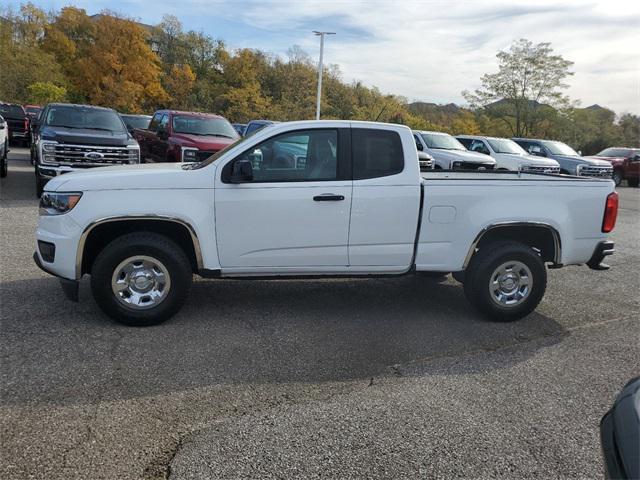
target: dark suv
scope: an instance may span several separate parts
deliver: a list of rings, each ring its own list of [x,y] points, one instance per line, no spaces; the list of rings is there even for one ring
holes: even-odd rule
[[[135,164],[140,162],[140,152],[138,143],[128,131],[122,119],[115,110],[94,106],[56,103],[46,105],[38,118],[34,120],[32,129],[33,139],[31,151],[32,160],[35,164],[36,192],[39,197],[47,181],[55,176],[87,168],[112,165]]]
[[[3,103],[0,102],[0,113],[7,123],[9,131],[9,143],[18,143],[24,146],[28,146],[30,141],[30,137],[29,133],[30,129],[30,120],[25,110],[22,105]]]

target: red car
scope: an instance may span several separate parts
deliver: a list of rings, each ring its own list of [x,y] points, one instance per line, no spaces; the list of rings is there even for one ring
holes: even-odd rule
[[[160,110],[155,113],[146,129],[134,129],[134,135],[140,146],[141,160],[148,162],[194,162],[201,161],[239,139],[239,135],[230,123],[224,118],[214,114],[165,110]]]
[[[640,148],[614,147],[610,147],[589,158],[593,158],[605,160],[610,162],[614,169],[613,176],[616,186],[620,185],[625,179],[631,187],[638,187],[640,179]]]

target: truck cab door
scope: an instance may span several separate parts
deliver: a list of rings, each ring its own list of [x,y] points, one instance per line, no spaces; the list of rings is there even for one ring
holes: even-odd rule
[[[413,255],[420,212],[421,193],[419,164],[413,138],[409,135],[401,136],[396,130],[390,130],[388,126],[373,127],[352,129],[353,196],[349,240],[349,262],[353,270],[365,267],[370,271],[402,271],[410,268]]]
[[[223,274],[257,274],[342,272],[348,268],[348,243],[352,188],[348,142],[348,128],[337,128],[344,125],[327,123],[326,127],[293,131],[277,134],[251,147],[218,169],[215,190],[215,218],[218,253]]]

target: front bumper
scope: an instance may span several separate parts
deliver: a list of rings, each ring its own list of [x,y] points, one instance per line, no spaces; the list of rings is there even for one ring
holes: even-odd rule
[[[79,302],[79,282],[75,280],[70,280],[59,276],[54,272],[46,268],[46,267],[40,259],[38,252],[34,252],[33,257],[34,261],[39,268],[45,272],[54,276],[58,277],[62,288],[63,292],[68,299],[75,302]]]
[[[587,263],[590,269],[597,270],[607,270],[611,267],[608,264],[601,263],[606,256],[612,255],[615,251],[614,242],[610,241],[601,241],[596,247],[592,256]]]

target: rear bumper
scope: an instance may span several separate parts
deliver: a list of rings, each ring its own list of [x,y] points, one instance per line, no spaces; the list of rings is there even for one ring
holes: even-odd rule
[[[610,241],[601,241],[596,247],[592,256],[587,263],[590,269],[597,270],[607,270],[610,268],[608,264],[601,263],[606,256],[612,255],[615,251],[614,242]]]

